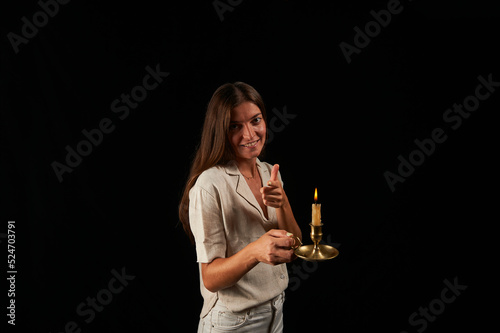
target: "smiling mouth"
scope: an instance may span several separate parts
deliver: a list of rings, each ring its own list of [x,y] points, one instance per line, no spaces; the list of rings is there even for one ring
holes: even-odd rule
[[[254,141],[253,141],[246,144],[240,146],[247,148],[253,148],[257,146],[257,143],[261,140],[259,139]]]

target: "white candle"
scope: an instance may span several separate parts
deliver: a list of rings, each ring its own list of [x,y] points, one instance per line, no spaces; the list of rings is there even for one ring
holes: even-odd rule
[[[312,204],[312,225],[320,225],[321,223],[321,204],[317,204],[317,189],[316,187],[314,197],[315,203]]]

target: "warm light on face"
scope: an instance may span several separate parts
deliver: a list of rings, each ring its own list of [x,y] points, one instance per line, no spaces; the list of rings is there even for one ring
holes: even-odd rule
[[[259,156],[263,148],[266,136],[266,125],[263,119],[261,110],[254,104],[250,102],[244,102],[231,110],[231,117],[228,132],[228,138],[234,153],[237,160],[246,159],[253,159]]]

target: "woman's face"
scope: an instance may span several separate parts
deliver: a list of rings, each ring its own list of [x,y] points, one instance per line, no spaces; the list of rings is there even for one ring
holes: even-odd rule
[[[231,118],[228,137],[237,159],[250,159],[258,157],[260,154],[264,145],[266,136],[266,125],[263,119],[261,111],[256,105],[250,102],[245,102],[231,110]]]

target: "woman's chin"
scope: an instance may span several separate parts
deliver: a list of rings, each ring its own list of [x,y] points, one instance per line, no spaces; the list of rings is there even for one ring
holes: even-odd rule
[[[256,146],[252,147],[248,147],[240,146],[238,150],[238,157],[242,159],[252,159],[258,157],[262,151],[263,145],[261,140],[260,139],[258,143]]]

